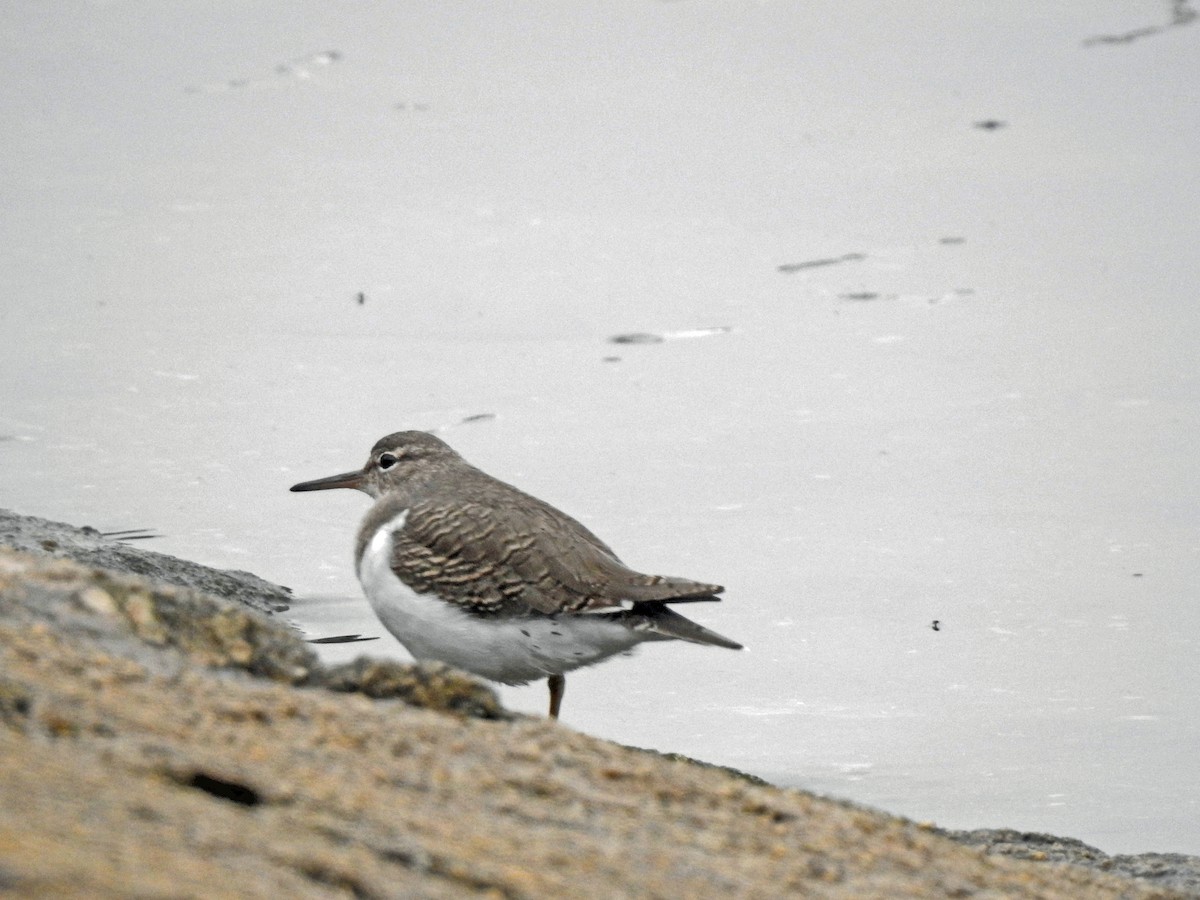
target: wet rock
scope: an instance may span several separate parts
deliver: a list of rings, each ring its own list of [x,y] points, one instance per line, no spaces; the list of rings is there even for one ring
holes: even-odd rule
[[[84,564],[115,571],[143,576],[154,580],[234,599],[249,607],[267,612],[280,612],[288,609],[291,599],[290,591],[247,572],[216,570],[167,555],[124,545],[120,541],[107,539],[94,528],[81,528],[0,509],[0,544],[32,554],[71,559]]]
[[[966,831],[942,831],[946,836],[965,845],[980,848],[989,854],[1048,863],[1066,863],[1137,878],[1163,888],[1181,892],[1187,896],[1200,897],[1200,857],[1181,854],[1149,853],[1130,855],[1110,855],[1079,840],[1034,832],[1023,832],[1011,829],[978,829]]]

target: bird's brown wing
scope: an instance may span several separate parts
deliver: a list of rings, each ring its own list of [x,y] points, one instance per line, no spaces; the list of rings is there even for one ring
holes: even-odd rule
[[[435,499],[421,501],[410,507],[404,527],[394,534],[393,571],[408,586],[421,593],[431,593],[479,613],[515,615],[537,612],[548,614],[608,609],[640,601],[677,601],[711,598],[723,588],[679,578],[643,575],[626,568],[604,543],[574,519],[512,488],[499,496],[504,502],[440,502]]]

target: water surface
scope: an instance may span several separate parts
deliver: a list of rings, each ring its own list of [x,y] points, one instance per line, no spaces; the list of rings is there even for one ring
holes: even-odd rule
[[[660,645],[569,678],[565,723],[625,743],[675,750],[951,827],[1005,826],[1073,835],[1109,851],[1200,851],[1198,605],[1200,486],[1195,269],[1198,223],[1195,27],[1173,27],[1123,42],[1093,40],[1168,22],[1165,4],[956,6],[952,18],[924,5],[644,3],[517,7],[316,3],[162,4],[130,1],[56,8],[16,5],[0,13],[8,91],[0,109],[5,214],[0,221],[0,503],[20,511],[113,530],[149,526],[164,534],[154,549],[260,574],[297,591],[296,619],[313,633],[382,634],[354,584],[349,552],[368,499],[356,494],[289,495],[289,484],[358,466],[377,437],[405,427],[436,428],[471,461],[576,515],[637,568],[726,584],[727,602],[694,613],[748,651]],[[541,713],[545,689],[503,688],[506,704]],[[404,653],[388,636],[323,653]],[[661,335],[663,341],[609,342],[620,334]]]

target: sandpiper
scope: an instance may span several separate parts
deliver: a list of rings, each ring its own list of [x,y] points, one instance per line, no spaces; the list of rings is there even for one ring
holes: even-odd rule
[[[440,438],[422,431],[403,431],[379,439],[363,469],[294,485],[292,492],[347,488],[363,491],[376,501],[361,524],[356,543],[356,573],[379,620],[417,660],[440,660],[492,681],[515,685],[547,677],[550,696],[549,716],[557,719],[565,687],[565,673],[628,651],[642,642],[675,639],[739,650],[742,646],[674,612],[665,604],[717,600],[724,587],[673,577],[645,575],[625,567],[609,547],[579,522],[548,504],[473,467]]]

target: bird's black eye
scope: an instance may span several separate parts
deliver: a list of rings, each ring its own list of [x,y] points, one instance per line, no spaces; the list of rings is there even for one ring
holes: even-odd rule
[[[398,463],[398,457],[391,453],[382,453],[378,459],[378,464],[380,468],[385,470],[389,469]]]

